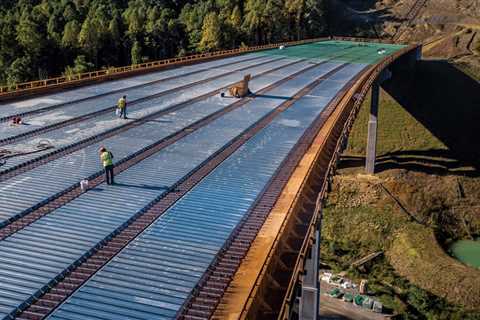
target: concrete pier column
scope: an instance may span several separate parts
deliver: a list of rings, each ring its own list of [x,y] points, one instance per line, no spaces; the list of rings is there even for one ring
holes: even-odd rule
[[[375,170],[376,150],[377,139],[378,113],[379,95],[380,91],[380,87],[379,82],[375,81],[372,86],[372,92],[370,112],[369,120],[368,125],[368,135],[366,155],[366,165],[365,169],[367,174],[374,174]]]
[[[319,318],[319,305],[320,285],[318,277],[319,275],[319,261],[320,239],[320,231],[317,226],[315,233],[315,242],[312,246],[310,256],[305,263],[305,274],[303,275],[302,290],[300,301],[299,314],[299,320],[315,320]]]

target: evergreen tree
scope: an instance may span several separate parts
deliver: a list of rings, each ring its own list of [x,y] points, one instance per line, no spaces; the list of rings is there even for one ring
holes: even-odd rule
[[[159,0],[1,0],[0,5],[0,84],[31,80],[64,73],[75,74],[82,70],[138,63],[145,59],[157,59],[184,55],[194,52],[236,47],[240,45],[249,45],[323,35],[325,28],[325,0],[185,0],[179,1]]]
[[[140,45],[138,41],[135,41],[133,46],[131,50],[131,58],[132,64],[138,64],[142,62],[142,58],[141,54],[142,50]]]
[[[242,25],[245,31],[250,37],[250,38],[254,38],[254,43],[258,44],[262,43],[263,39],[263,34],[262,29],[265,23],[264,15],[265,3],[263,0],[247,0],[245,6],[245,15],[244,21]]]
[[[15,59],[10,66],[6,71],[6,81],[9,86],[13,87],[17,83],[24,82],[30,80],[34,71],[32,67],[32,61],[29,56],[26,56]]]
[[[100,38],[93,20],[88,17],[84,22],[80,31],[78,40],[81,47],[85,52],[89,54],[89,57],[95,61],[99,58],[97,56],[100,44]]]
[[[19,23],[17,27],[17,36],[16,38],[21,46],[24,48],[26,54],[33,55],[31,56],[37,57],[39,56],[43,46],[46,42],[43,37],[39,24],[33,19],[29,11],[25,10],[22,14]]]
[[[73,20],[73,21],[68,22],[65,26],[63,34],[61,41],[62,46],[65,48],[75,48],[78,46],[79,42],[80,27],[77,21]]]
[[[266,4],[264,13],[265,19],[265,32],[266,42],[276,42],[280,41],[285,40],[286,36],[285,35],[287,32],[285,15],[283,11],[284,5],[283,0],[268,0]]]
[[[326,28],[325,11],[325,4],[324,0],[306,0],[305,8],[306,32],[306,37],[318,37],[325,33]]]
[[[215,50],[220,48],[221,40],[221,29],[220,22],[218,16],[215,12],[211,12],[205,17],[202,29],[202,37],[199,46],[199,51],[210,51]]]
[[[76,75],[87,72],[93,70],[94,66],[92,63],[89,63],[84,55],[80,55],[75,59],[74,64],[74,66],[67,66],[65,70],[64,75],[65,75],[71,79],[75,78]]]

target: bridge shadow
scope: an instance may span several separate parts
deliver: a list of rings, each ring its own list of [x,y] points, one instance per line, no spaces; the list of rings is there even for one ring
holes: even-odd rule
[[[282,96],[271,95],[261,94],[252,94],[253,97],[260,98],[276,99],[283,100],[292,100],[292,97]]]
[[[409,113],[446,146],[448,150],[404,151],[384,155],[379,158],[379,170],[397,167],[401,167],[425,172],[457,174],[455,169],[459,169],[458,174],[473,176],[479,176],[474,170],[480,170],[480,83],[464,73],[453,65],[443,60],[423,60],[418,62],[414,77],[410,74],[397,75],[384,85],[384,89]],[[460,169],[473,166],[472,172],[468,169]],[[433,168],[427,168],[426,164],[432,165]]]
[[[390,22],[402,22],[403,19],[395,17],[391,9],[387,8],[381,9],[376,9],[377,0],[350,0],[348,1],[333,1],[329,2],[329,10],[327,11],[328,31],[331,34],[337,36],[358,36],[368,38],[378,38],[381,36],[379,33],[385,23]]]
[[[120,183],[116,182],[114,185],[118,187],[122,187],[133,188],[149,190],[158,191],[173,191],[173,189],[169,186],[153,186],[144,184],[140,184],[138,185],[134,184]]]
[[[405,170],[438,175],[454,175],[472,177],[480,177],[480,171],[466,163],[458,159],[449,150],[441,149],[431,149],[429,150],[413,150],[392,152],[377,156],[375,171],[378,173],[389,170],[396,169],[405,169]],[[340,169],[356,167],[363,167],[365,164],[365,157],[359,156],[342,156],[338,168]]]

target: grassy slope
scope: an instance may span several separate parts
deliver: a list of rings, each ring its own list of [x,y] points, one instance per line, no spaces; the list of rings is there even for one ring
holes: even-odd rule
[[[377,154],[381,156],[392,152],[414,150],[446,149],[446,146],[438,139],[433,136],[425,127],[409,114],[384,91],[382,91],[380,101],[379,116],[378,120],[379,124]],[[349,138],[348,148],[346,153],[350,155],[364,155],[365,151],[367,136],[367,126],[369,111],[370,97],[368,98],[360,112],[357,119],[352,133]]]
[[[443,242],[480,232],[479,212],[460,212],[450,209],[463,204],[469,206],[478,204],[480,180],[475,174],[475,168],[461,159],[457,159],[443,142],[386,94],[382,93],[379,121],[379,139],[378,149],[380,173],[374,178],[358,176],[361,169],[365,147],[368,112],[368,101],[364,105],[350,137],[346,155],[340,165],[340,174],[336,178],[324,212],[322,260],[338,270],[346,270],[352,261],[373,251],[386,250],[386,256],[366,265],[363,270],[350,270],[351,276],[370,278],[374,292],[381,296],[386,305],[402,317],[432,317],[436,319],[480,319],[479,313],[463,313],[462,308],[450,305],[440,297],[452,297],[450,288],[445,287],[448,281],[444,281],[437,287],[429,285],[437,283],[435,273],[423,277],[418,271],[439,259],[457,270],[465,270],[464,266],[445,255],[432,236],[434,230]],[[424,226],[412,221],[379,186],[381,181]],[[441,100],[432,108],[423,110],[426,115],[440,113]],[[419,285],[438,295],[436,296],[399,277],[398,272]],[[456,290],[455,295],[461,300],[467,285],[464,281],[464,287]],[[464,199],[458,196],[458,184],[462,187],[467,195]],[[426,255],[416,254],[427,248],[436,248]],[[389,262],[396,266],[396,273]],[[412,241],[400,241],[406,237]],[[463,278],[462,272],[456,274]],[[450,144],[450,139],[444,139]]]

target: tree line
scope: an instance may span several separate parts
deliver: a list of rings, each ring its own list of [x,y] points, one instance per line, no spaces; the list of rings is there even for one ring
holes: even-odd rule
[[[324,0],[203,0],[197,1],[163,0],[0,0],[0,83],[11,85],[21,82],[46,78],[62,74],[69,75],[102,68],[131,64],[200,52],[282,41],[295,40],[323,35],[325,31],[325,13]]]

